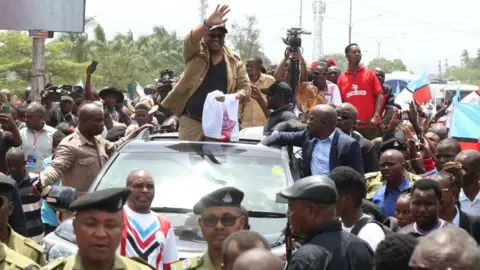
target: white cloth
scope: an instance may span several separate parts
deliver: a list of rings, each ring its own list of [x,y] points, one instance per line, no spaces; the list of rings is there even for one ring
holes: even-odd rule
[[[32,173],[40,173],[42,169],[43,160],[53,154],[52,145],[52,136],[58,130],[45,124],[42,130],[38,132],[32,130],[26,127],[22,128],[19,132],[22,140],[22,145],[18,147],[22,150],[25,156],[25,160],[27,161],[27,169],[26,167],[27,172]],[[31,162],[28,162],[29,156],[33,154],[37,156],[35,162]],[[29,166],[28,164],[34,164],[36,166]]]
[[[459,201],[461,206],[461,210],[466,213],[477,216],[480,215],[480,193],[475,197],[473,201],[472,201],[467,197],[462,189],[459,196]]]
[[[224,139],[232,141],[239,141],[239,131],[238,114],[239,100],[237,94],[229,94],[225,95],[221,91],[215,90],[207,95],[204,105],[202,119],[202,126],[205,136],[217,139]],[[216,97],[223,97],[225,98],[224,102],[217,101]]]
[[[383,230],[378,224],[374,223],[367,223],[359,232],[357,236],[369,244],[373,251],[375,251],[379,243],[385,239],[385,234]],[[342,227],[344,231],[351,232],[354,226],[350,227],[345,227],[342,222]],[[365,218],[369,216],[365,215],[365,214],[360,218]]]

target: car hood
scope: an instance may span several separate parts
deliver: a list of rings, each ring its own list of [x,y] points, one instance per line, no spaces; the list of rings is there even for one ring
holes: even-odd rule
[[[203,237],[201,230],[197,222],[197,216],[192,214],[166,213],[161,213],[161,215],[169,219],[172,223],[175,233],[178,252],[180,258],[186,258],[198,255],[207,249],[207,244]],[[249,218],[249,223],[251,227],[251,230],[259,233],[263,235],[272,248],[280,250],[284,248],[283,243],[282,231],[286,223],[286,218]],[[76,244],[76,238],[73,232],[72,218],[66,220],[56,229],[55,234],[59,237]]]

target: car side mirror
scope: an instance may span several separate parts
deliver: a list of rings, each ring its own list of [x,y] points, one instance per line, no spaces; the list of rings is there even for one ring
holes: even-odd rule
[[[52,186],[48,193],[44,198],[51,207],[58,211],[63,212],[67,212],[69,209],[69,205],[77,198],[77,194],[76,189],[71,187],[65,186]]]

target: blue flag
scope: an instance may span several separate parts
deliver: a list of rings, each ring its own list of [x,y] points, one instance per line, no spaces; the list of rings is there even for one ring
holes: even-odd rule
[[[457,83],[456,96],[455,94],[453,102],[455,103],[460,101],[460,89],[461,83],[459,80]]]
[[[398,81],[397,80],[397,85],[395,91],[395,96],[399,96],[398,95],[400,92],[400,86]]]
[[[454,138],[458,140],[463,150],[468,149],[475,149],[476,151],[480,132],[480,107],[478,106],[466,103],[459,103],[455,104],[452,116],[451,123],[450,137]]]
[[[84,88],[83,81],[81,80],[79,80],[76,85],[77,86]]]

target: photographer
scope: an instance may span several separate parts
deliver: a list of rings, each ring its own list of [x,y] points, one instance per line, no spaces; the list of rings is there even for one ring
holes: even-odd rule
[[[308,74],[307,70],[306,63],[300,51],[291,51],[289,50],[280,63],[277,68],[274,74],[276,81],[283,81],[291,85],[291,71],[294,67],[291,60],[298,61],[300,69],[300,72],[298,78],[297,86],[301,84],[302,82],[306,82],[308,78]]]
[[[179,117],[179,140],[196,141],[201,141],[205,139],[202,126],[203,109],[206,98],[209,93],[218,90],[226,94],[237,94],[241,105],[249,100],[251,91],[245,67],[240,58],[234,54],[232,50],[225,46],[225,36],[228,32],[224,24],[227,20],[225,17],[230,11],[227,5],[219,5],[207,19],[188,34],[184,42],[183,53],[185,65],[184,72],[173,89],[161,103],[164,108],[173,109]]]

